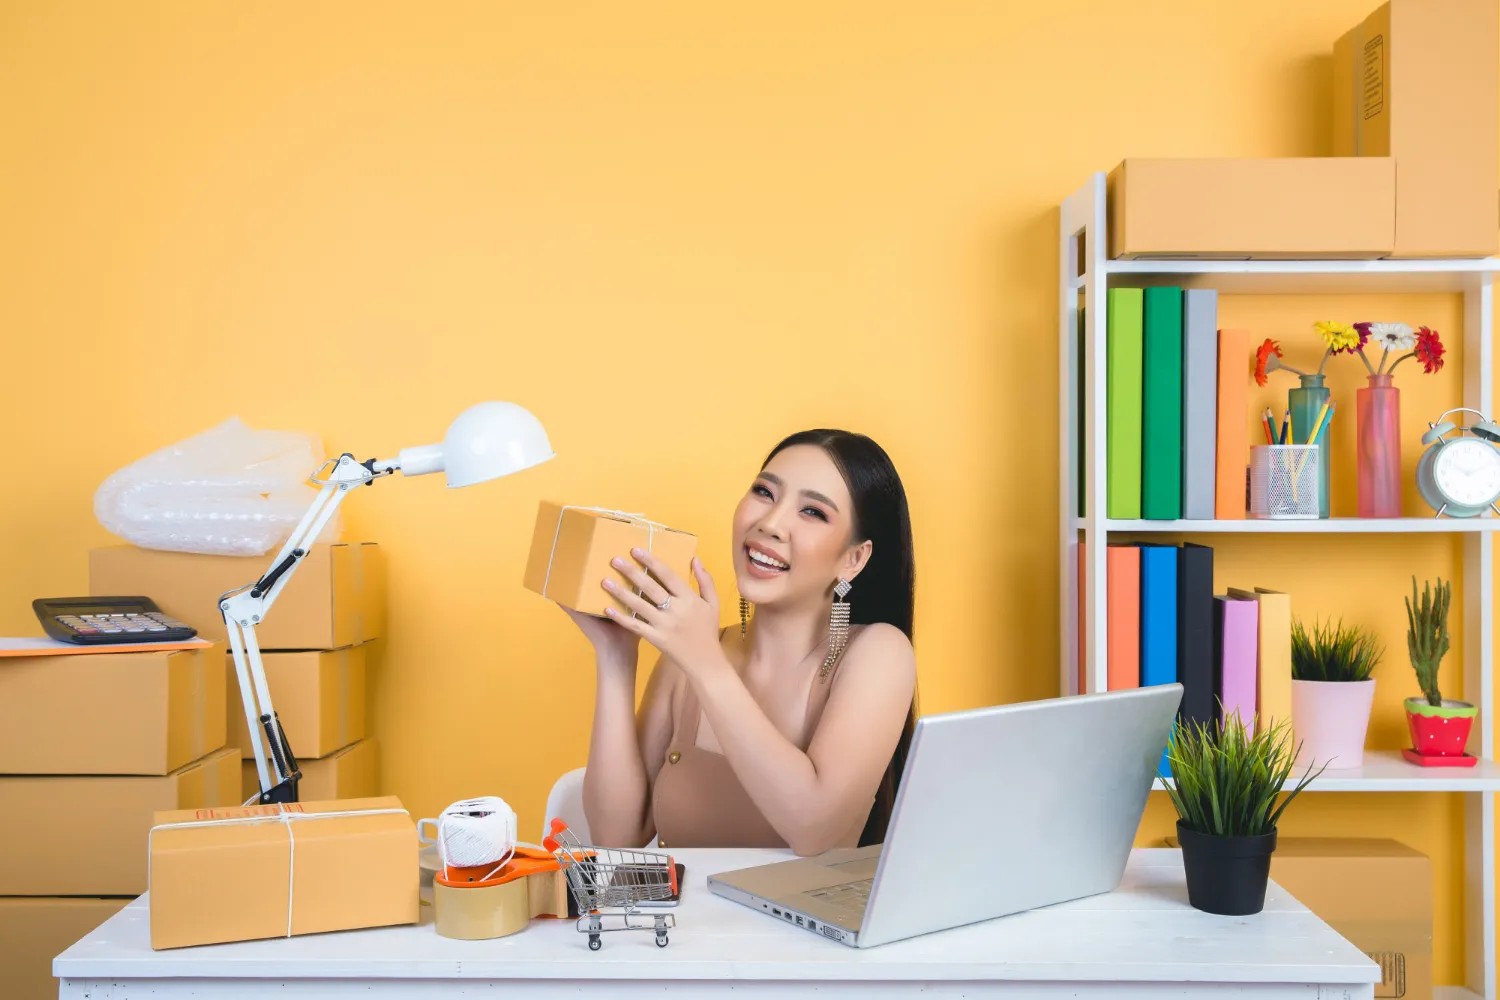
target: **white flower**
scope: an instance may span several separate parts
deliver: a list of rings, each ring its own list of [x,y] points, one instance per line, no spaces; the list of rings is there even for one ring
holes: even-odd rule
[[[1375,322],[1371,324],[1370,331],[1373,344],[1388,351],[1408,351],[1416,344],[1414,332],[1408,324],[1400,323]]]

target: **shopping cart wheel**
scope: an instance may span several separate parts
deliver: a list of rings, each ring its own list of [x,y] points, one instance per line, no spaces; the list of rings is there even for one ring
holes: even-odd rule
[[[668,942],[668,937],[664,934],[659,934],[656,938],[656,942],[657,946],[663,948],[667,946]]]
[[[590,949],[596,951],[600,949],[602,945],[602,943],[598,935],[590,935],[589,938],[588,945]]]

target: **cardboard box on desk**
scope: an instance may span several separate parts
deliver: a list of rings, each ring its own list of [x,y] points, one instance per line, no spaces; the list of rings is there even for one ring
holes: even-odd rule
[[[1352,157],[1254,158],[1133,158],[1124,160],[1108,174],[1108,255],[1112,258],[1266,259],[1285,258],[1363,259],[1388,257],[1395,249],[1397,163],[1389,158]]]
[[[78,654],[7,658],[0,668],[0,774],[164,775],[225,745],[225,679],[217,648],[152,652],[91,653],[83,646]]]
[[[59,995],[59,982],[52,974],[52,960],[130,902],[129,898],[82,898],[17,897],[0,899],[0,992],[8,1000],[55,1000]]]
[[[1500,58],[1494,41],[1500,29],[1500,14],[1492,0],[1389,0],[1338,39],[1333,46],[1334,156],[1393,157],[1396,163],[1396,214],[1394,258],[1485,257],[1500,251],[1500,192],[1495,181],[1500,173]]]
[[[378,745],[375,738],[370,737],[341,748],[328,756],[317,759],[298,758],[298,765],[303,775],[298,785],[299,800],[314,801],[375,797],[378,793]],[[259,795],[259,784],[255,761],[251,759],[242,762],[242,792],[240,802]]]
[[[1391,839],[1279,837],[1271,861],[1270,878],[1381,966],[1383,979],[1375,988],[1375,996],[1419,1000],[1431,1000],[1433,993],[1432,945],[1434,910],[1431,862],[1424,854]],[[1179,847],[1176,838],[1166,838],[1167,847]]]
[[[147,837],[155,811],[170,809],[197,809],[230,806],[239,803],[239,755],[233,748],[222,748],[165,776],[0,776],[0,878],[0,896],[138,895],[147,889]]]
[[[629,614],[629,609],[601,587],[606,576],[625,583],[625,578],[609,564],[614,557],[629,559],[632,547],[649,551],[692,586],[691,562],[698,546],[696,536],[625,513],[543,502],[539,508],[523,583],[526,588],[578,612],[601,616],[610,603]]]
[[[150,836],[151,947],[159,949],[412,923],[419,920],[418,844],[414,822],[396,797],[307,803],[157,813]]]
[[[366,736],[366,648],[364,644],[335,650],[269,652],[261,656],[274,707],[293,753],[300,763],[304,758],[321,758]],[[251,759],[254,755],[232,656],[226,654],[227,718],[228,745],[240,747],[242,758]]]
[[[361,643],[384,634],[385,598],[383,554],[375,542],[314,544],[280,594],[266,620],[255,627],[261,650],[332,649]],[[228,637],[218,604],[220,596],[255,582],[269,570],[275,555],[256,557],[218,556],[144,549],[132,546],[111,546],[90,550],[90,593],[149,596],[165,613],[194,627],[202,637],[228,646]]]

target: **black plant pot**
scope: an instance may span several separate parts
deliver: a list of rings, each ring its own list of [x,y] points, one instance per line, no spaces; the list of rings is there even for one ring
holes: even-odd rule
[[[1225,915],[1246,915],[1258,913],[1263,909],[1271,859],[1276,843],[1276,831],[1256,836],[1214,836],[1193,830],[1178,821],[1177,834],[1183,857],[1189,901],[1193,907],[1206,912]]]

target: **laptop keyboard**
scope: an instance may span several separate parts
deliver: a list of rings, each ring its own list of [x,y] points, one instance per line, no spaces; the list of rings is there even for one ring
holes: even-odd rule
[[[818,899],[833,909],[839,917],[852,923],[860,920],[866,908],[873,879],[871,878],[808,891],[804,895]]]

